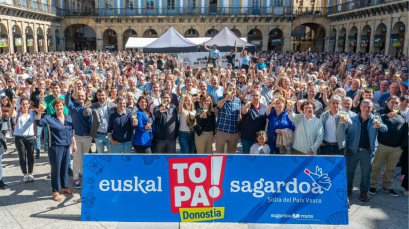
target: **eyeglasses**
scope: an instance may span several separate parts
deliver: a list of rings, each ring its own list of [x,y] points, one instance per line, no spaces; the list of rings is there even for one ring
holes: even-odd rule
[[[162,99],[170,99],[170,97],[162,97]]]

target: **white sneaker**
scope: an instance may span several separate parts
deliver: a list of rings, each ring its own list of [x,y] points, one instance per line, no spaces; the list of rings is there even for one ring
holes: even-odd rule
[[[7,139],[11,139],[12,137],[10,133],[11,132],[7,132],[5,135],[6,140]]]
[[[23,180],[24,184],[25,183],[29,182],[29,179],[28,175],[24,175]]]
[[[33,175],[31,174],[29,174],[28,177],[29,181],[32,182],[35,180]]]

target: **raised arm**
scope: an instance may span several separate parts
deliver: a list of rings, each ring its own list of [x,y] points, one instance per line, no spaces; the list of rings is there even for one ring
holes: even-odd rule
[[[205,42],[203,42],[203,46],[206,51],[209,51],[209,49],[206,45]]]

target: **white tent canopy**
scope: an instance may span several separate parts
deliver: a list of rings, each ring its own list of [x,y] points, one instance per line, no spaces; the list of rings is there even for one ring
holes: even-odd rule
[[[142,48],[157,40],[159,38],[143,38],[133,37],[129,37],[129,38],[125,46],[125,48]]]
[[[159,38],[145,38],[133,37],[129,37],[129,38],[125,46],[125,48],[142,48],[157,40]],[[188,37],[187,39],[192,42],[196,44],[201,44],[210,40],[213,37]],[[240,38],[240,39],[246,42],[247,42],[247,38],[243,37]]]
[[[203,44],[201,43],[206,42],[210,40],[211,39],[213,38],[211,37],[187,37],[187,39],[196,44]],[[247,42],[247,38],[245,37],[241,37],[240,39],[246,42]]]

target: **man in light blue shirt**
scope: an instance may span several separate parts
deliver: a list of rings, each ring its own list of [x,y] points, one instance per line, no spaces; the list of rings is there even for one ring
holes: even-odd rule
[[[247,74],[247,72],[248,72],[251,59],[249,55],[248,57],[247,51],[245,51],[245,47],[244,45],[240,55],[241,69],[245,69]]]
[[[215,75],[213,75],[210,80],[211,86],[210,84],[207,88],[207,93],[212,96],[216,99],[216,102],[218,102],[218,98],[222,97],[224,93],[223,87],[219,86],[219,80],[217,76]]]
[[[217,44],[214,44],[210,54],[211,58],[211,62],[212,62],[214,68],[216,68],[218,63],[219,62],[221,58],[220,51],[216,49],[218,48]],[[206,51],[209,51],[208,47],[207,47],[204,42],[203,45]]]

